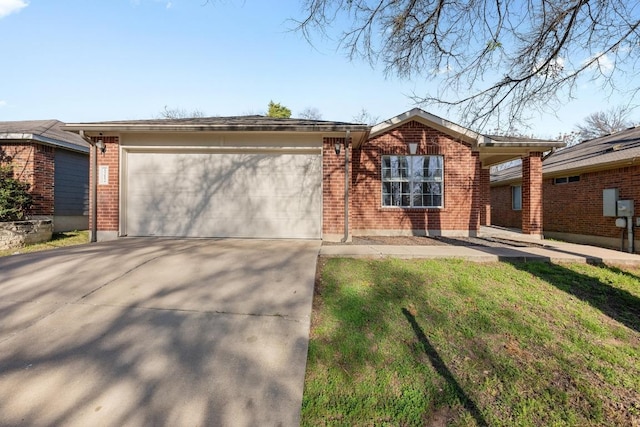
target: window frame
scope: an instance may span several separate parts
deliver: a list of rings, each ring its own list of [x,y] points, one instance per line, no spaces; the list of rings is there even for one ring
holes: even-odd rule
[[[571,176],[565,176],[553,178],[553,184],[556,185],[561,185],[578,182],[580,181],[580,175],[573,175]]]
[[[380,181],[381,185],[381,208],[414,209],[444,209],[444,203],[445,182],[444,175],[444,156],[439,154],[429,155],[421,155],[387,154],[382,156],[380,165],[381,177]],[[410,205],[403,205],[385,204],[385,200],[391,197],[390,202],[394,203],[394,190],[389,193],[385,192],[386,183],[401,183],[401,189],[399,195],[395,200],[403,201],[406,196],[409,201]],[[429,176],[424,176],[424,165],[429,163],[431,158],[438,158],[439,160],[434,174]],[[391,164],[392,158],[397,158],[400,165],[397,171],[402,176],[392,177],[386,176],[392,168]],[[439,197],[440,204],[420,205],[414,205],[414,201],[418,198],[424,202],[426,196],[433,203],[434,198]],[[423,158],[422,165],[423,172],[418,175],[413,173],[413,169],[417,163],[413,159]],[[438,184],[440,193],[426,191],[424,186],[429,187],[429,184]],[[409,193],[402,193],[403,189],[406,189]],[[403,188],[402,183],[406,183],[407,187]],[[419,187],[422,191],[415,191]],[[404,170],[404,173],[399,171]]]
[[[512,210],[517,211],[522,211],[522,185],[520,184],[518,185],[512,185],[511,188],[511,196]],[[514,191],[518,188],[518,192]]]

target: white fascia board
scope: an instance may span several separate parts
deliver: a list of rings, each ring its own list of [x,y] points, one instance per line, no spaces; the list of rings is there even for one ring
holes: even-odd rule
[[[0,133],[0,140],[9,140],[34,141],[46,145],[63,148],[73,151],[84,153],[89,153],[89,147],[80,146],[75,144],[34,134],[30,133]]]
[[[30,133],[0,133],[0,139],[5,140],[29,140],[34,139],[34,135]]]
[[[376,125],[371,130],[370,137],[375,137],[411,120],[416,120],[452,136],[461,138],[463,140],[477,144],[479,140],[486,137],[471,130],[417,108],[413,109]]]

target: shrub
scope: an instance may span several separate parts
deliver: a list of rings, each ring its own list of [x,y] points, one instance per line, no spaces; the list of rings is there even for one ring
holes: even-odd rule
[[[26,219],[27,213],[32,204],[32,197],[29,191],[29,184],[20,181],[14,178],[10,166],[0,166],[0,222],[17,221]]]

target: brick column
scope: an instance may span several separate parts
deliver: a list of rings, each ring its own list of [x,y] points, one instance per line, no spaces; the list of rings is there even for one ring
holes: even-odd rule
[[[542,235],[543,214],[542,195],[542,153],[538,152],[533,152],[527,157],[523,158],[522,165],[522,232],[525,234],[538,235]]]
[[[491,207],[490,184],[490,168],[482,168],[480,172],[480,192],[481,196],[480,198],[481,202],[480,219],[480,226],[491,226]]]
[[[323,239],[330,241],[340,241],[344,235],[344,198],[345,172],[344,167],[345,155],[344,138],[323,138],[323,208]],[[339,155],[335,154],[334,146],[337,141],[341,144],[341,151]],[[351,207],[349,205],[349,235],[351,232]],[[352,168],[350,164],[349,171],[349,182],[351,183]],[[350,157],[351,155],[351,146],[348,147]],[[351,196],[349,197],[349,204],[351,205]]]
[[[117,236],[119,228],[119,138],[115,136],[102,136],[100,137],[91,137],[95,141],[101,138],[106,146],[106,150],[104,154],[97,150],[97,155],[98,173],[101,166],[108,166],[108,184],[97,184],[97,234],[98,240],[106,240]],[[90,164],[93,168],[93,159],[90,159]],[[90,200],[90,211],[93,204]],[[94,174],[90,172],[90,180]],[[92,219],[92,213],[90,212],[89,218]]]

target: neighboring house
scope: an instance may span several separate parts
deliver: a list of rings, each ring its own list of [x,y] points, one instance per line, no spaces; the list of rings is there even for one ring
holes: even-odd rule
[[[55,232],[88,229],[89,144],[77,134],[62,129],[63,123],[56,120],[41,120],[39,121],[22,121],[0,122],[0,162],[12,164],[14,177],[29,184],[34,203],[30,215],[35,218],[53,218]]]
[[[640,135],[640,127],[634,127],[617,133],[586,141],[571,147],[554,152],[543,159],[543,224],[545,236],[575,242],[614,248],[621,248],[622,234],[627,232],[615,226],[615,217],[606,217],[603,213],[603,189],[618,189],[619,199],[629,199],[634,200],[636,215],[640,215]],[[519,198],[521,191],[520,167],[514,167],[491,174],[491,203],[493,224],[508,227],[519,227],[521,214]],[[637,217],[632,224],[636,225]]]
[[[371,128],[367,125],[298,119],[276,119],[259,116],[127,121],[69,124],[64,129],[77,132],[94,143],[91,153],[97,179],[92,181],[92,237],[98,240],[127,236],[225,237],[347,239],[354,235],[382,234],[393,235],[477,235],[481,224],[489,220],[489,165],[522,156],[529,167],[525,170],[526,193],[538,198],[541,182],[541,152],[564,145],[556,141],[496,141],[418,109],[414,109]],[[525,233],[540,234],[537,204],[533,198],[523,219]]]

